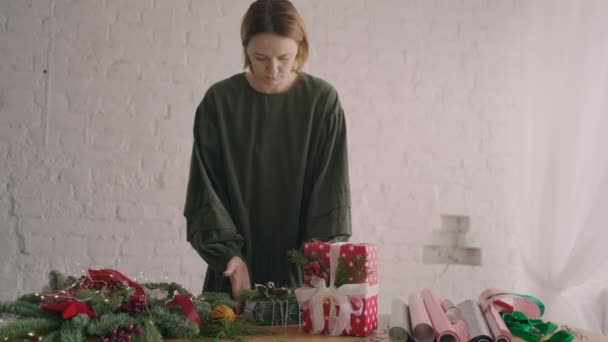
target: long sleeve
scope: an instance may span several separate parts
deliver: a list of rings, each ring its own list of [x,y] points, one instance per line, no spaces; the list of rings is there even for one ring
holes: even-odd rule
[[[322,126],[315,152],[313,186],[309,203],[305,228],[304,241],[321,240],[346,241],[351,234],[351,211],[347,148],[347,139],[345,119],[343,110],[335,93],[330,98],[328,107],[329,112]]]
[[[226,208],[226,195],[222,185],[222,161],[218,146],[219,142],[218,131],[212,118],[214,108],[209,95],[205,97],[197,109],[194,127],[194,138],[184,214],[187,222],[187,239],[198,253],[207,263],[211,269],[217,272],[222,272],[225,268],[228,260],[234,256],[238,256],[242,258],[243,238],[239,233],[231,215]]]

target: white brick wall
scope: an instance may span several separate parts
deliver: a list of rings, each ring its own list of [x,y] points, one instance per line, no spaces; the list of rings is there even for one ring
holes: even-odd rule
[[[213,82],[241,71],[239,25],[249,0],[140,0],[136,1],[0,0],[0,261],[0,299],[9,300],[23,293],[41,289],[51,268],[77,274],[89,266],[115,267],[137,279],[178,281],[195,292],[201,289],[205,265],[185,241],[185,222],[181,214],[187,179],[194,111],[205,90]],[[514,183],[518,157],[518,125],[522,109],[523,47],[525,32],[525,1],[507,1],[296,0],[310,28],[312,51],[306,70],[328,80],[339,90],[348,118],[355,241],[369,241],[380,245],[381,311],[388,311],[391,298],[429,287],[455,300],[473,297],[486,287],[518,288],[511,260],[514,256]],[[432,243],[432,231],[439,229],[441,214],[469,216],[472,222],[467,238],[473,246],[482,248],[482,267],[422,265],[422,245]]]

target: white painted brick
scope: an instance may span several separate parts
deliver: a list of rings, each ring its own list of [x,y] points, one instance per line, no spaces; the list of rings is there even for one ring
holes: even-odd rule
[[[14,257],[19,253],[18,246],[19,246],[15,228],[15,220],[4,216],[0,216],[1,233],[3,237],[0,241],[0,260],[10,260],[8,259]]]
[[[54,10],[55,17],[59,23],[79,23],[83,22],[85,23],[93,21],[101,20],[108,23],[115,21],[117,16],[117,8],[112,6],[105,6],[105,2],[102,2],[94,0],[87,0],[74,2],[70,0],[56,0]]]
[[[71,235],[66,235],[58,236],[54,237],[53,242],[54,257],[77,258],[88,254],[87,245],[87,239],[82,236],[75,235],[69,234]]]
[[[41,257],[47,257],[56,255],[54,247],[55,246],[53,241],[56,239],[47,235],[33,234],[24,234],[24,254],[32,256]]]
[[[117,205],[113,202],[106,202],[98,200],[90,202],[86,207],[85,210],[85,216],[94,219],[115,219],[117,216]]]
[[[14,213],[19,217],[39,218],[43,217],[48,204],[47,200],[36,198],[16,196],[14,199]]]
[[[7,19],[8,19],[6,15],[5,14],[0,12],[0,30],[2,31],[6,31],[7,29]]]
[[[17,226],[17,230],[20,234],[27,235],[35,235],[56,236],[65,234],[66,235],[82,232],[83,223],[76,220],[63,218],[53,219],[31,218],[24,217],[19,219]]]
[[[117,258],[120,244],[119,238],[109,236],[111,237],[107,237],[97,238],[88,239],[88,253],[93,256],[97,258]]]
[[[19,277],[16,273],[14,264],[17,259],[16,257],[12,258],[3,259],[4,263],[0,264],[0,298],[3,298],[3,301],[15,300],[18,296],[19,282]]]
[[[109,66],[107,73],[107,77],[112,80],[124,80],[141,79],[141,73],[139,64],[123,60],[114,60]]]
[[[121,222],[117,220],[89,220],[82,223],[82,230],[86,233],[89,238],[102,237],[115,237],[123,239],[132,235],[133,225],[130,223]]]
[[[14,78],[18,79],[23,78],[34,80],[34,77],[27,73],[23,73],[3,72],[3,81],[0,81],[0,96],[2,99],[2,107],[0,107],[0,125],[27,125],[31,126],[38,125],[40,121],[40,112],[34,105],[34,92],[30,89],[26,89],[23,84],[7,82]]]
[[[120,249],[119,254],[122,259],[128,258],[132,258],[137,256],[141,256],[141,253],[144,253],[148,255],[152,254],[154,250],[155,242],[148,240],[143,240],[136,237],[134,239],[124,243],[120,245]]]
[[[142,47],[153,43],[153,32],[151,28],[137,25],[132,25],[122,22],[115,22],[110,27],[110,40],[124,47],[141,45]]]
[[[137,203],[123,203],[118,205],[117,210],[117,218],[123,220],[137,220],[144,217],[145,209],[141,204]]]
[[[88,184],[91,178],[90,176],[91,172],[90,168],[82,166],[76,166],[62,169],[59,173],[59,183],[76,184]]]
[[[40,198],[54,200],[68,199],[71,198],[73,193],[71,184],[49,183],[20,183],[16,184],[14,192],[17,197]]]

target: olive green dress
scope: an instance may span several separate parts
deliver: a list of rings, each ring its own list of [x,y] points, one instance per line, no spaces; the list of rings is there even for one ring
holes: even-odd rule
[[[347,240],[351,233],[350,196],[345,117],[336,91],[329,83],[301,71],[291,87],[285,92],[274,94],[264,94],[251,87],[243,72],[215,84],[208,89],[196,112],[194,127],[194,141],[184,214],[187,222],[187,239],[209,266],[204,283],[204,291],[218,291],[231,292],[230,280],[222,275],[228,260],[234,256],[239,256],[248,264],[252,284],[273,281],[278,286],[299,286],[301,281],[287,259],[286,251],[300,248],[304,242],[314,240]]]

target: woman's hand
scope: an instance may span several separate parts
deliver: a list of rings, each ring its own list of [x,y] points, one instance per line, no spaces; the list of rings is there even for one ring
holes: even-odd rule
[[[251,284],[247,265],[240,257],[234,256],[228,261],[226,269],[223,275],[230,278],[234,298],[238,298],[240,291],[244,289],[248,290],[251,289]]]

